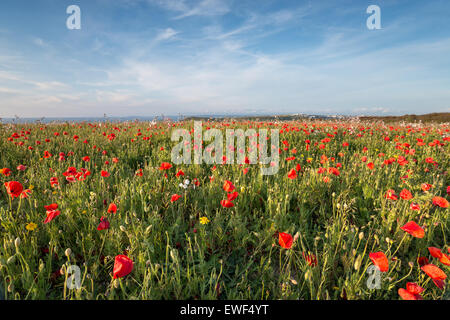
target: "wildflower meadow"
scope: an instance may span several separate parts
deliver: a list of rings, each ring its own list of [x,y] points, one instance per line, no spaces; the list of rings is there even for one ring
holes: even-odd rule
[[[202,134],[214,129],[224,132],[228,129],[256,130],[266,129],[269,153],[277,153],[277,162],[250,161],[249,154],[261,148],[261,141],[245,137],[245,148],[222,139],[223,152],[207,146],[212,142],[194,136],[194,121],[120,122],[9,123],[0,125],[0,296],[4,299],[166,299],[230,300],[237,299],[268,300],[366,300],[442,300],[450,298],[447,277],[450,273],[449,165],[450,161],[450,136],[448,124],[433,124],[344,120],[319,120],[267,121],[222,119],[202,122]],[[171,139],[173,130],[185,129],[190,140],[185,142],[188,151],[214,154],[214,163],[173,163],[170,153],[178,142]],[[262,174],[261,168],[277,167],[271,174]],[[271,137],[275,131],[279,136],[279,142],[274,144]]]

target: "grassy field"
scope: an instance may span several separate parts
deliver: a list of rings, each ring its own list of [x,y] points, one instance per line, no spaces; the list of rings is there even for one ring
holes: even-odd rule
[[[280,129],[280,169],[276,175],[261,175],[259,164],[176,165],[171,162],[171,151],[176,143],[170,140],[174,128],[193,128],[193,122],[164,122],[48,124],[9,124],[0,126],[0,221],[0,290],[6,299],[350,299],[449,299],[450,293],[446,277],[450,270],[449,174],[449,124],[408,124],[350,121],[301,121],[279,122],[229,121],[203,122],[203,128]],[[70,289],[69,265],[79,267],[81,289]]]

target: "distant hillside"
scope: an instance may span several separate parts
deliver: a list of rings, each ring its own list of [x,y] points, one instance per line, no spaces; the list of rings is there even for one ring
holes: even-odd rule
[[[386,122],[396,122],[400,121],[411,122],[437,122],[439,123],[450,122],[450,113],[432,113],[428,114],[420,115],[411,114],[413,115],[393,116],[362,116],[358,118],[362,121],[371,121],[378,120]]]
[[[450,113],[429,113],[431,114],[418,115],[388,116],[336,116],[314,115],[306,115],[302,114],[290,115],[272,115],[250,116],[236,116],[232,117],[228,116],[213,116],[209,117],[203,116],[194,116],[185,118],[185,120],[192,120],[203,121],[212,120],[214,121],[226,119],[250,120],[255,121],[272,121],[276,120],[285,121],[289,121],[310,119],[333,120],[347,119],[354,118],[352,119],[358,118],[362,121],[373,121],[396,122],[402,121],[409,122],[434,122],[441,123],[450,122]]]

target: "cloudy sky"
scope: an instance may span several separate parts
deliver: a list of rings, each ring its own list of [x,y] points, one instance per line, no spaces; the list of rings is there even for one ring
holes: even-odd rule
[[[383,1],[345,0],[117,0],[0,0],[0,117],[33,117],[114,116],[136,116],[208,114],[290,113],[337,114],[390,114],[450,112],[450,0],[389,0]],[[366,25],[368,5],[378,5],[381,9],[381,30],[369,30]],[[65,12],[69,5],[78,5],[81,10],[81,30],[69,30],[65,24],[70,15]]]

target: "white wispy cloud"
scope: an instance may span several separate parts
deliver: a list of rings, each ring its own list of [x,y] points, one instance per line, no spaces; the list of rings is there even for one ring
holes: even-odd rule
[[[36,38],[33,38],[32,42],[36,45],[40,47],[46,47],[47,44],[44,41],[44,40],[38,37],[34,37]]]
[[[223,0],[201,0],[197,1],[193,4],[189,4],[184,0],[146,0],[151,4],[157,5],[162,8],[179,14],[172,18],[176,20],[194,16],[218,16],[222,15],[227,14],[230,10],[229,4]]]
[[[172,38],[179,33],[180,32],[178,32],[171,28],[168,28],[162,31],[156,36],[155,41],[162,41],[167,40]]]

